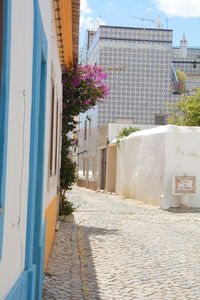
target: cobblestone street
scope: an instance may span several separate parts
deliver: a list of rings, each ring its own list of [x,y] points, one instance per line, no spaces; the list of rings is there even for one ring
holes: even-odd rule
[[[188,299],[200,300],[200,214],[198,210],[180,210],[162,211],[158,207],[147,205],[137,201],[105,193],[99,193],[75,186],[72,191],[68,192],[68,197],[78,208],[74,215],[74,222],[62,222],[56,236],[53,250],[45,277],[43,299],[47,300],[56,299],[74,300],[85,299],[91,300],[95,299],[108,300],[144,300],[149,299],[154,300],[158,299],[165,300],[175,299],[179,300]]]

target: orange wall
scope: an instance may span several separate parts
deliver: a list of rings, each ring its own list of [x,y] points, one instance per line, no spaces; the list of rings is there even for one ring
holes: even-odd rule
[[[46,270],[48,262],[49,257],[51,252],[52,247],[55,233],[56,220],[57,210],[57,196],[55,196],[50,203],[46,209],[45,213],[46,225],[46,234],[45,249],[44,268],[44,270]]]
[[[73,65],[73,50],[72,31],[72,0],[60,0],[59,2],[60,12],[62,31],[62,35],[64,55],[64,64],[67,68]],[[57,33],[59,33],[61,29],[58,29],[59,24],[60,23],[56,21],[56,25]],[[57,14],[55,11],[55,21],[57,18]],[[54,8],[58,7],[57,6],[54,2]],[[60,42],[57,44],[61,45]],[[59,37],[58,40],[60,39]]]
[[[60,1],[61,15],[61,22],[63,29],[63,37],[65,56],[65,65],[69,67],[69,65],[73,64],[73,58],[72,31],[72,1],[70,0],[62,0]]]

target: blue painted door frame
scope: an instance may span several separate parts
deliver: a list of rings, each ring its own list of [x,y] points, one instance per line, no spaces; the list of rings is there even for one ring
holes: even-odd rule
[[[39,4],[37,0],[34,0],[34,30],[33,53],[32,101],[31,122],[31,131],[29,172],[29,191],[28,202],[27,223],[26,246],[25,270],[35,269],[36,270],[35,274],[32,274],[31,281],[29,281],[28,300],[41,299],[42,292],[43,270],[44,253],[45,231],[45,222],[43,222],[43,195],[44,173],[44,161],[45,139],[45,122],[46,100],[46,87],[47,67],[46,63],[47,59],[47,42],[44,30],[40,13]]]

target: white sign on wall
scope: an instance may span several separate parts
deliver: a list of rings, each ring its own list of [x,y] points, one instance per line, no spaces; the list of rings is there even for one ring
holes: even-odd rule
[[[196,192],[196,176],[174,176],[173,183],[173,194],[195,194]]]

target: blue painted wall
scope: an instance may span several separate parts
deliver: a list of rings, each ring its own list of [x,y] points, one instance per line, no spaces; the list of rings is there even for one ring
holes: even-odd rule
[[[34,288],[33,288],[35,285],[35,277],[36,267],[34,266],[28,270],[23,272],[18,279],[5,299],[6,300],[25,300],[34,299]]]

